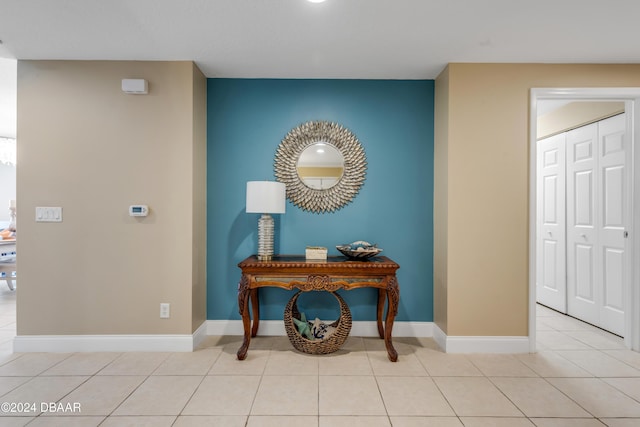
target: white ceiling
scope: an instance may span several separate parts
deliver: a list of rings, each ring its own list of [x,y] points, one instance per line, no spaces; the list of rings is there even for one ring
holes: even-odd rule
[[[329,0],[320,4],[297,0],[0,0],[0,58],[29,59],[194,60],[207,77],[277,78],[434,79],[449,62],[630,63],[640,63],[640,1],[634,0],[355,0]]]

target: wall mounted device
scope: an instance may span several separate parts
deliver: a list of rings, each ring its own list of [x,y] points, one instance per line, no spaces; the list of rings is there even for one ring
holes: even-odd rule
[[[149,210],[149,209],[147,205],[131,205],[129,208],[129,214],[130,216],[139,217],[144,217],[148,216]]]
[[[144,79],[122,79],[122,92],[129,94],[148,94],[148,82]]]
[[[36,222],[62,222],[62,207],[35,207],[35,218]]]

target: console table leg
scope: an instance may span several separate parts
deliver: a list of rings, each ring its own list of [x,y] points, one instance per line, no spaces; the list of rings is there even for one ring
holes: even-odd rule
[[[249,314],[249,296],[250,292],[249,285],[249,280],[247,276],[243,275],[239,284],[238,291],[238,300],[239,312],[242,318],[244,333],[243,343],[237,352],[237,356],[238,360],[243,360],[246,358],[251,336],[251,320]]]
[[[388,315],[385,323],[385,337],[384,335],[385,345],[388,353],[388,357],[391,362],[396,362],[398,357],[397,351],[395,349],[392,342],[391,333],[393,325],[394,320],[393,316]]]
[[[251,331],[251,337],[256,337],[258,329],[260,317],[259,312],[259,307],[258,288],[250,290],[250,295],[253,317],[253,323]]]
[[[386,290],[382,289],[378,289],[377,315],[377,325],[379,336],[383,340],[385,337],[384,330],[382,321],[384,308],[386,297]]]
[[[386,292],[388,304],[386,320],[385,321],[385,333],[384,338],[389,360],[393,362],[397,362],[398,355],[392,343],[392,330],[395,317],[398,311],[399,295],[399,286],[395,276],[389,278]]]

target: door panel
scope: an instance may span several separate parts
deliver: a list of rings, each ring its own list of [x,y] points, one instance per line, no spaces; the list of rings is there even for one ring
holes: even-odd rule
[[[536,293],[538,302],[557,310],[566,313],[566,277],[565,198],[565,135],[561,134],[538,141],[537,167],[538,171],[537,200],[537,228],[538,232],[537,241],[537,276]]]
[[[620,335],[624,334],[624,311],[623,306],[626,275],[628,263],[628,257],[626,247],[627,242],[624,236],[625,227],[628,222],[628,199],[627,194],[630,177],[628,175],[628,158],[630,154],[630,139],[625,134],[625,115],[619,115],[599,122],[599,137],[600,155],[598,160],[600,180],[601,220],[599,227],[599,242],[601,249],[603,267],[599,279],[602,283],[599,326]]]
[[[623,184],[625,172],[624,167],[620,166],[613,166],[615,167],[604,168],[603,175],[604,180],[603,187],[603,211],[604,215],[603,220],[603,226],[607,229],[624,229],[624,202],[622,192],[625,189]]]
[[[560,189],[558,183],[559,179],[556,174],[543,177],[544,182],[543,187],[543,224],[557,226],[559,221],[558,214],[559,216],[558,207],[558,197]]]
[[[604,248],[604,299],[603,304],[606,308],[623,313],[623,293],[619,284],[623,281],[624,252],[615,248]]]
[[[565,289],[559,289],[560,285],[559,281],[557,279],[558,271],[557,273],[558,263],[557,259],[559,250],[557,242],[552,240],[544,239],[543,258],[543,286],[549,290],[556,292]]]
[[[574,215],[573,224],[577,227],[587,227],[591,228],[594,226],[593,215],[594,202],[593,199],[594,195],[593,174],[593,170],[584,170],[575,173],[575,177],[573,181],[574,187],[572,192],[575,198],[573,211]]]
[[[575,297],[585,303],[595,304],[594,279],[593,271],[594,261],[594,253],[592,245],[581,244],[577,244],[575,248],[575,284]]]
[[[567,150],[567,289],[567,313],[596,325],[599,321],[598,296],[596,291],[598,272],[597,252],[594,247],[597,242],[596,224],[597,220],[596,201],[596,181],[594,176],[596,171],[596,146],[598,139],[598,124],[592,124],[567,132],[566,136]]]

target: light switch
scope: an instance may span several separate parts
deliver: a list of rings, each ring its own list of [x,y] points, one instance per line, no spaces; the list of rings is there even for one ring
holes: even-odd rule
[[[62,222],[62,207],[36,207],[35,216],[36,222]]]

